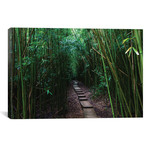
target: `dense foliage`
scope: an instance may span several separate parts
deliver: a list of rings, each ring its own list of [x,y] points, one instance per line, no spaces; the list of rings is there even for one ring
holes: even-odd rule
[[[108,99],[111,105],[113,117],[139,117],[143,116],[143,34],[142,30],[124,30],[102,29],[57,29],[35,28],[11,28],[9,31],[9,74],[8,81],[9,90],[9,117],[14,118],[29,118],[56,117],[57,113],[63,116],[66,114],[67,108],[67,90],[69,83],[72,79],[77,79],[82,82],[93,90],[94,96],[98,96],[101,94],[108,94]]]

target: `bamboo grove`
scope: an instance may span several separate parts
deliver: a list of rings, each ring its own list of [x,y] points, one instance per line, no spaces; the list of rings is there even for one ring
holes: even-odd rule
[[[108,94],[108,100],[110,103],[113,117],[143,117],[143,30],[123,29],[59,29],[37,28],[11,28],[8,35],[9,39],[8,62],[8,102],[9,118],[49,118],[64,117],[67,112],[67,91],[70,81],[76,79],[82,82],[87,86],[88,86],[93,93],[94,99],[101,94]]]

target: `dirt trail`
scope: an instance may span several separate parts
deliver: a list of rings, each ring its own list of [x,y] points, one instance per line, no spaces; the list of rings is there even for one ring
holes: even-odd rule
[[[73,88],[72,82],[71,81],[70,87],[69,87],[67,96],[68,98],[68,111],[66,115],[66,118],[83,118],[83,112],[81,106],[79,102],[78,97]]]
[[[78,81],[78,84],[79,86],[83,91],[86,97],[93,106],[94,109],[96,113],[98,118],[111,118],[112,116],[112,114],[110,104],[109,102],[105,103],[105,98],[107,98],[107,95],[96,97],[98,98],[92,99],[92,93],[89,89],[88,87],[87,87],[82,83]],[[83,111],[79,102],[78,97],[76,93],[73,88],[73,83],[72,81],[68,90],[68,113],[66,114],[66,118],[81,118],[85,117],[83,115]]]

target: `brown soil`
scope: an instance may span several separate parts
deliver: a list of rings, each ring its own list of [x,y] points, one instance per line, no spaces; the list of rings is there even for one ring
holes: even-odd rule
[[[72,83],[71,83],[69,88],[68,91],[67,98],[68,96],[68,110],[66,116],[66,118],[83,118],[83,111],[79,102],[78,97],[75,91],[74,91]]]
[[[99,119],[100,118],[110,118],[112,117],[112,113],[110,103],[108,102],[105,103],[105,99],[106,100],[108,96],[106,95],[102,95],[98,97],[97,97],[94,99],[92,99],[93,94],[92,93],[89,89],[89,88],[84,85],[82,85],[84,84],[78,81],[78,85],[83,91],[86,96],[91,104],[92,104],[96,113]],[[77,95],[74,90],[73,87],[73,83],[72,81],[68,90],[68,113],[66,114],[66,118],[83,118],[83,111],[79,102]]]

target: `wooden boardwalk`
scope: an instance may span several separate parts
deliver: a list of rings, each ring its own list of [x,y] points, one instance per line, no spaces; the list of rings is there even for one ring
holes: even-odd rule
[[[84,118],[97,118],[97,116],[93,107],[88,100],[85,95],[81,88],[78,86],[78,82],[76,81],[74,81],[73,87],[78,96],[79,101],[81,106],[83,110]]]

